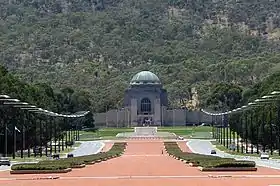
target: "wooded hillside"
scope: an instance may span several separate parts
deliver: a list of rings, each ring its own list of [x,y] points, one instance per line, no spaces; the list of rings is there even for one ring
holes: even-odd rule
[[[179,99],[184,98],[189,98],[190,87],[196,87],[202,103],[205,104],[212,91],[211,87],[221,82],[231,83],[244,89],[249,87],[260,81],[269,74],[278,70],[280,57],[277,53],[279,52],[280,1],[250,0],[233,1],[225,0],[199,0],[195,1],[183,0],[116,0],[60,0],[56,1],[36,0],[2,0],[0,4],[0,57],[1,63],[23,80],[30,82],[37,82],[46,83],[56,88],[71,87],[76,90],[82,91],[84,95],[88,95],[94,112],[106,111],[106,107],[110,108],[117,107],[122,101],[124,91],[133,75],[142,70],[151,70],[159,76],[169,93],[169,99],[172,105],[180,106]]]

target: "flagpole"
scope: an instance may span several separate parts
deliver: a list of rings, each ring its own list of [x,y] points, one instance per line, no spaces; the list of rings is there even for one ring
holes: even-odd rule
[[[14,146],[13,155],[13,159],[15,159],[16,147],[16,128],[15,130],[16,126],[15,126],[13,131],[14,133]]]

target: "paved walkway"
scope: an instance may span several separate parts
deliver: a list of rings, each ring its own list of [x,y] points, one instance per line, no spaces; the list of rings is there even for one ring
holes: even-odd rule
[[[88,166],[82,169],[76,169],[69,173],[65,174],[60,174],[60,179],[56,180],[11,180],[11,178],[24,179],[34,177],[34,175],[10,175],[0,174],[0,185],[11,186],[65,186],[72,186],[77,185],[90,186],[94,185],[103,186],[121,186],[125,185],[138,186],[148,185],[157,186],[183,186],[187,185],[198,186],[225,186],[223,185],[232,186],[240,185],[265,186],[276,184],[280,184],[280,171],[268,169],[262,169],[256,173],[245,173],[221,172],[213,174],[205,172],[200,172],[196,167],[190,167],[182,162],[172,158],[166,154],[162,154],[163,146],[162,141],[144,142],[146,141],[129,141],[125,154],[123,156],[116,158],[97,164]],[[236,177],[218,177],[218,175],[230,175]],[[191,151],[186,147],[185,151]],[[269,179],[267,175],[271,175]]]
[[[259,157],[248,156],[232,155],[216,149],[217,153],[217,156],[223,157],[227,157],[234,158],[240,160],[250,160],[255,161],[258,166],[261,166],[270,168],[279,169],[280,171],[280,159],[261,160]],[[192,151],[196,153],[206,154],[209,155],[211,150],[215,148],[209,140],[202,140],[192,139],[188,141],[187,144]]]
[[[74,157],[78,156],[82,156],[91,154],[95,154],[101,151],[104,146],[104,143],[96,141],[84,141],[86,142],[81,142],[81,145],[77,148],[71,152],[74,156]]]

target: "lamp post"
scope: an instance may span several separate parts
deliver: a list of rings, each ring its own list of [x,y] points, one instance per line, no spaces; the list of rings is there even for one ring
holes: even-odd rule
[[[229,118],[228,117],[231,112],[232,111],[228,111],[227,113],[226,111],[226,140],[227,138],[226,144],[227,150],[229,147],[229,141],[231,144],[231,134],[229,137],[229,131],[228,131],[230,127],[229,122]]]
[[[243,138],[245,138],[245,152],[247,155],[248,151],[248,120],[246,111],[245,110],[244,115],[245,119],[244,117],[245,123],[245,137],[243,134]],[[247,108],[247,106],[243,106],[240,108],[245,109]]]
[[[257,154],[259,154],[259,146],[260,142],[259,137],[260,136],[259,129],[260,128],[259,121],[258,113],[255,113],[256,117],[255,121],[256,123],[256,138],[257,150]],[[253,108],[252,109],[252,111],[253,113],[256,107],[257,109],[261,107],[263,107],[263,105],[258,104],[255,102],[250,102],[252,103],[248,103],[249,107]],[[254,135],[253,133],[253,129],[252,124],[253,118],[251,115],[251,133],[252,131],[251,135],[253,136]],[[264,120],[264,116],[263,119],[261,120]],[[251,148],[251,153],[252,151],[252,150]],[[251,146],[252,149],[253,147]],[[264,125],[263,126],[264,128]],[[263,131],[264,133],[264,130]]]
[[[211,118],[212,134],[212,135],[213,140],[215,136],[214,123],[214,119],[213,121],[214,115],[212,114],[210,114]]]
[[[236,113],[236,114],[240,115],[238,123],[239,122],[241,123],[237,124],[235,128],[236,128],[236,134],[237,132],[236,141],[234,136],[234,139],[237,145],[236,144],[236,149],[238,153],[240,149],[239,146],[239,136],[241,133],[242,130],[242,137],[243,135],[243,129],[242,122],[243,124],[242,119],[243,121],[242,116],[242,112],[241,114],[242,108],[237,108],[233,110],[232,109],[232,113]],[[241,151],[243,154],[243,141],[241,144]],[[235,137],[235,132],[234,135]]]

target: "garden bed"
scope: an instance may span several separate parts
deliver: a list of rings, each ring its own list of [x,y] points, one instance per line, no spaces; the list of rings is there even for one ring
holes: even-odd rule
[[[127,143],[114,143],[114,144],[109,151],[105,152],[101,152],[97,154],[75,157],[65,158],[57,160],[47,160],[41,161],[37,163],[31,163],[17,164],[12,166],[10,173],[13,174],[28,174],[49,173],[61,173],[66,171],[67,172],[71,171],[71,168],[82,168],[86,166],[86,165],[90,165],[104,161],[105,161],[112,158],[120,156],[124,151],[126,147]]]
[[[211,168],[203,167],[199,167],[199,170],[202,171],[210,171],[208,172],[213,171],[257,171],[257,167],[219,167]]]
[[[256,165],[254,161],[239,161],[232,158],[224,158],[216,156],[199,154],[186,152],[183,152],[180,148],[176,142],[164,142],[165,148],[167,152],[169,155],[174,157],[177,159],[183,160],[187,163],[191,164],[193,166],[200,166],[202,171],[225,171],[223,170],[232,171],[230,170],[239,171],[253,171],[257,170]]]
[[[65,168],[67,169],[50,170],[12,170],[11,169],[10,174],[43,174],[58,173],[67,173],[71,171],[73,169],[69,168]]]

